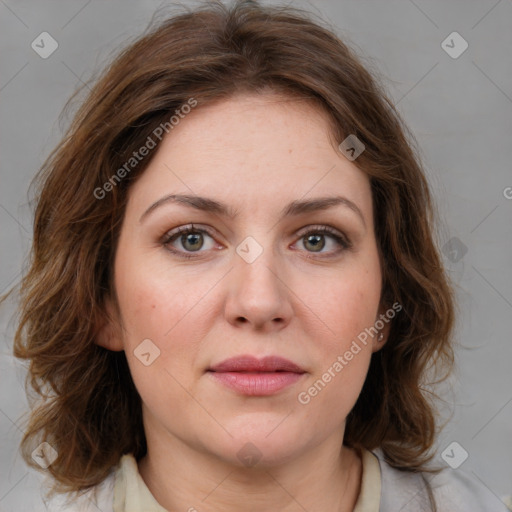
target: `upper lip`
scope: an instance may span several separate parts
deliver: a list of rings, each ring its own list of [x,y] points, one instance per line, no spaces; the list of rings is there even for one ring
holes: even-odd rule
[[[227,359],[216,365],[209,368],[208,371],[221,372],[269,372],[284,371],[298,373],[306,373],[301,367],[289,360],[278,356],[269,356],[259,359],[250,355],[242,355]]]

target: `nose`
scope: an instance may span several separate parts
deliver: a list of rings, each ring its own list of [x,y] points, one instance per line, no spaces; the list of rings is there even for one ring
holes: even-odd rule
[[[286,277],[275,256],[270,249],[266,249],[251,263],[236,254],[234,258],[234,267],[228,276],[228,289],[225,307],[225,314],[228,321],[235,326],[267,332],[280,330],[290,323],[293,313],[291,298],[294,294],[286,282]]]

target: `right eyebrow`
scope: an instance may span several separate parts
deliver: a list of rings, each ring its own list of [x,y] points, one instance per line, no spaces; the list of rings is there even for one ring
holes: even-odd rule
[[[167,195],[154,202],[140,217],[139,222],[141,221],[157,208],[164,204],[171,203],[178,203],[201,211],[213,213],[233,219],[238,215],[238,212],[229,208],[225,205],[215,200],[208,198],[192,195],[173,194]]]

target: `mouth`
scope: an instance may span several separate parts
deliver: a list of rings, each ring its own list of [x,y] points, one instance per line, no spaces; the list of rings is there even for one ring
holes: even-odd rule
[[[207,373],[217,382],[241,394],[249,396],[268,396],[276,393],[292,385],[302,378],[307,372],[298,365],[286,359],[276,356],[270,356],[260,359],[246,355],[228,359],[208,369]]]

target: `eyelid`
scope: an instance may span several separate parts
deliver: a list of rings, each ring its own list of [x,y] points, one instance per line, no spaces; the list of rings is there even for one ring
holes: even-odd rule
[[[213,229],[205,225],[193,223],[189,224],[183,225],[173,229],[165,232],[160,241],[163,243],[169,243],[170,240],[177,235],[184,233],[197,231],[200,232],[206,232],[210,237],[214,238],[216,234]]]
[[[319,233],[326,234],[336,239],[340,243],[347,249],[352,247],[352,243],[348,237],[341,231],[327,224],[320,224],[318,225],[313,225],[307,226],[299,231],[296,236],[301,238],[310,233]]]
[[[318,253],[319,258],[326,258],[338,256],[340,252],[352,249],[353,244],[349,238],[341,231],[327,224],[319,224],[306,226],[294,234],[298,241],[311,233],[318,233],[330,236],[341,246],[339,250],[332,254]],[[171,243],[174,239],[178,239],[179,235],[191,232],[203,232],[215,240],[215,230],[206,225],[192,223],[187,225],[183,225],[166,232],[160,239],[160,243],[166,246]],[[196,257],[194,253],[208,252],[206,251],[184,251],[166,248],[167,250],[182,257],[190,259]],[[308,254],[315,254],[314,251]],[[310,258],[313,256],[307,256]]]

